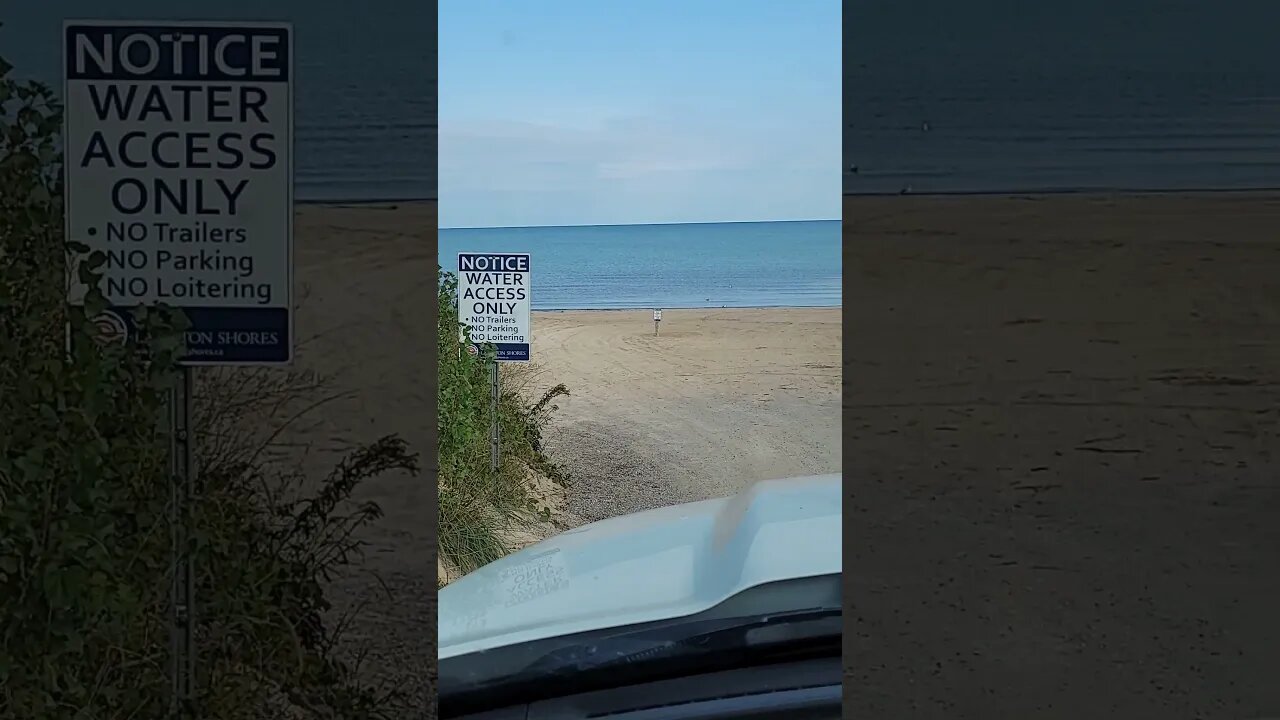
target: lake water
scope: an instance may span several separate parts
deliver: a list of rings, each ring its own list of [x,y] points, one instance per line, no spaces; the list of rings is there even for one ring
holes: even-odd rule
[[[844,183],[845,193],[972,191],[1122,189],[1227,189],[1280,187],[1280,65],[1276,53],[1276,32],[1280,25],[1280,3],[1273,0],[1074,0],[1067,2],[1026,2],[1022,0],[861,0],[846,5]]]
[[[841,305],[841,238],[839,221],[728,223],[470,229],[440,230],[440,265],[456,272],[458,252],[491,251],[531,253],[533,309],[589,309],[727,307],[832,307]]]
[[[327,0],[226,1],[183,4],[166,0],[63,0],[44,2],[38,1],[5,3],[0,18],[0,53],[15,66],[14,75],[45,81],[61,94],[61,30],[64,19],[134,19],[273,20],[294,22],[295,54],[295,196],[302,201],[339,200],[419,199],[436,197],[436,17],[434,4],[395,0],[368,5]]]

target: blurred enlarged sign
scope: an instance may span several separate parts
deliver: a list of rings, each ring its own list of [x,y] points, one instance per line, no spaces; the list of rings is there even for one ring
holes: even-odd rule
[[[188,318],[186,365],[283,364],[292,360],[293,107],[291,26],[281,23],[67,21],[64,25],[65,141],[68,239],[105,254],[101,288],[109,305],[108,316],[94,322],[126,333],[132,329],[131,308],[159,303],[181,308]],[[71,303],[82,304],[87,290],[73,274],[68,292]]]
[[[559,549],[529,558],[526,562],[504,568],[499,575],[502,596],[505,607],[510,607],[528,602],[548,595],[568,585],[570,573]]]
[[[526,362],[530,360],[531,324],[531,284],[530,255],[526,253],[464,253],[459,253],[458,268],[458,311],[460,323],[469,326],[472,341],[480,345],[492,343],[496,350],[496,359],[501,362]]]

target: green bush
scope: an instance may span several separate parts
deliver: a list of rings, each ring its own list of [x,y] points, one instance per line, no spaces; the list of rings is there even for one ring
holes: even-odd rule
[[[105,303],[101,293],[93,290],[83,308],[67,307],[64,290],[69,257],[82,261],[77,272],[95,288],[104,258],[64,242],[61,157],[56,145],[62,113],[48,87],[11,80],[8,65],[0,59],[0,615],[0,719],[163,718],[168,699],[169,581],[171,576],[170,475],[164,423],[174,358],[181,349],[181,317],[161,309],[139,315],[145,340],[105,348],[92,341],[91,319]],[[192,550],[196,571],[197,717],[218,718],[306,717],[399,718],[409,714],[403,697],[370,684],[335,651],[340,629],[325,623],[330,610],[323,583],[360,551],[353,533],[380,515],[376,505],[349,507],[349,498],[361,480],[388,471],[416,471],[416,458],[398,438],[388,437],[356,450],[300,502],[282,499],[309,479],[272,470],[258,460],[262,449],[242,440],[210,445],[217,453],[201,452],[200,493],[192,509]],[[202,399],[216,408],[209,414],[248,422],[252,406],[222,395]],[[197,426],[198,440],[212,431]]]
[[[567,479],[562,470],[548,459],[541,449],[541,433],[556,397],[569,394],[564,385],[557,385],[530,405],[517,390],[503,389],[498,408],[502,463],[496,475],[491,469],[490,438],[493,415],[490,364],[494,352],[490,345],[478,357],[464,350],[470,343],[470,332],[461,328],[457,307],[457,276],[438,267],[438,369],[439,391],[438,405],[439,495],[439,551],[454,567],[465,573],[499,558],[509,551],[502,532],[512,524],[526,520],[533,505],[525,478],[531,468],[564,483]]]

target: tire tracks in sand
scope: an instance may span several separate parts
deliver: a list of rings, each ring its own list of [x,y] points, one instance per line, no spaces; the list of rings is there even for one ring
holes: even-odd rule
[[[564,382],[573,394],[561,402],[546,435],[550,455],[568,469],[572,477],[566,520],[572,525],[651,508],[731,494],[757,480],[839,471],[840,463],[840,309],[666,310],[660,334],[654,336],[650,311],[537,312],[534,321],[534,360],[546,370],[548,382]]]

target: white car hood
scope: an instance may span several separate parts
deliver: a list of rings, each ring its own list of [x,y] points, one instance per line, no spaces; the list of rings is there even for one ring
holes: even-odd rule
[[[673,506],[600,521],[565,532],[478,569],[439,591],[439,659],[564,635],[681,617],[701,612],[746,589],[771,582],[841,573],[841,478],[840,474],[759,482],[734,497]]]

